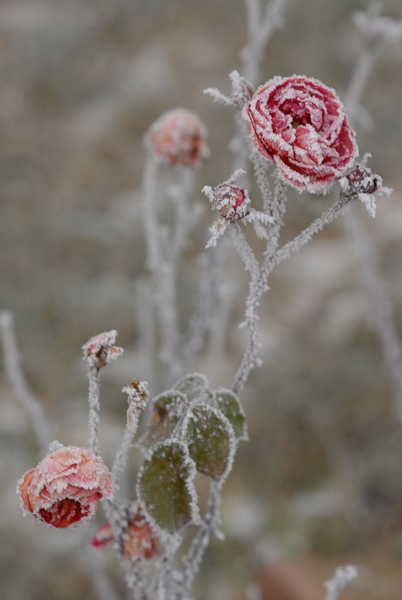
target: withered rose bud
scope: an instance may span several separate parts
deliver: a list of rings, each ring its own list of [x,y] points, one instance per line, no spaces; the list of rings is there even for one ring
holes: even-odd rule
[[[108,364],[112,359],[116,359],[123,354],[124,350],[121,348],[114,345],[117,335],[117,331],[113,330],[108,332],[104,332],[93,337],[85,344],[82,346],[83,354],[83,360],[87,360],[89,367],[96,367],[100,369]]]
[[[159,536],[147,520],[142,510],[141,505],[137,502],[133,502],[129,507],[128,524],[122,535],[124,552],[125,557],[132,560],[148,560],[159,554],[161,550]],[[109,543],[113,540],[112,530],[110,524],[106,523],[100,528],[91,541],[91,545],[95,547],[101,547]]]
[[[346,177],[348,184],[347,194],[351,196],[363,193],[366,194],[371,194],[377,191],[382,183],[381,179],[378,175],[374,175],[371,169],[358,163]]]
[[[134,379],[129,386],[124,387],[122,391],[126,393],[128,397],[128,401],[129,405],[127,412],[127,422],[133,422],[137,419],[139,411],[142,411],[146,406],[148,398],[148,385],[146,381],[139,381]]]
[[[170,167],[180,166],[191,167],[197,167],[200,163],[202,158],[208,156],[209,152],[206,141],[206,137],[207,133],[206,128],[197,115],[191,111],[186,109],[178,108],[165,113],[152,124],[145,137],[145,142],[154,157],[160,162]]]
[[[224,183],[213,189],[213,199],[212,203],[217,212],[228,221],[234,221],[245,217],[250,211],[250,206],[251,202],[247,190],[234,185]]]

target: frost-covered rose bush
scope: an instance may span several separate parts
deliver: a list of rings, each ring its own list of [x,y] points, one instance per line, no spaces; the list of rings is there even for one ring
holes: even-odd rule
[[[37,467],[27,472],[19,481],[17,489],[25,512],[31,513],[39,520],[55,528],[70,528],[89,521],[94,518],[99,500],[103,498],[110,499],[113,495],[113,486],[109,472],[102,460],[87,449],[73,446],[59,448],[44,458]]]
[[[315,79],[302,76],[293,76],[286,78],[276,77],[259,88],[243,109],[243,116],[253,145],[262,156],[275,163],[282,178],[295,188],[316,193],[327,191],[334,181],[343,175],[347,169],[351,167],[358,153],[354,130],[349,126],[342,103],[334,91]]]

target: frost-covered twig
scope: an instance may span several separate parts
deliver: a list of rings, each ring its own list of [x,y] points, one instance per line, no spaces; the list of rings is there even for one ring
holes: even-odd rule
[[[220,517],[221,493],[221,484],[212,480],[210,487],[210,493],[206,509],[206,512],[198,531],[193,540],[187,553],[183,559],[184,563],[183,578],[177,598],[177,600],[186,600],[190,592],[193,581],[198,571],[205,551],[209,543],[210,537],[216,532],[216,528],[219,523]]]
[[[88,393],[89,415],[89,447],[91,451],[98,455],[100,454],[99,435],[100,409],[100,376],[99,367],[91,366],[88,371],[89,386]]]
[[[246,4],[248,25],[248,38],[247,43],[241,53],[242,58],[244,62],[244,77],[254,85],[258,83],[260,64],[264,54],[265,47],[274,31],[284,25],[284,13],[288,0],[271,0],[265,7],[264,13],[262,15],[261,0],[247,0]]]
[[[100,454],[99,437],[100,406],[100,369],[106,366],[112,360],[116,359],[123,354],[123,349],[114,345],[118,333],[114,330],[108,332],[104,332],[93,337],[86,343],[82,346],[83,354],[83,358],[86,362],[88,367],[89,390],[88,392],[89,414],[89,446],[92,452],[98,455]]]
[[[88,546],[82,553],[84,563],[87,565],[88,571],[91,577],[93,586],[98,599],[99,600],[121,600],[120,596],[113,587],[104,567],[103,561],[100,560],[99,552]]]
[[[251,281],[252,286],[259,274],[259,264],[238,223],[232,223],[229,227],[229,235],[233,245],[239,254],[243,262],[245,270],[250,273]]]
[[[377,257],[363,221],[357,213],[350,213],[345,221],[345,225],[356,243],[357,250],[361,260],[363,280],[368,294],[371,310],[371,321],[372,327],[380,343],[385,364],[391,382],[398,419],[402,421],[402,349],[391,308],[379,269]],[[353,19],[362,37],[364,45],[359,57],[346,94],[345,102],[346,108],[352,119],[357,119],[359,114],[365,114],[361,109],[360,102],[372,70],[376,54],[385,42],[394,40],[402,37],[402,21],[396,21],[380,16],[381,4],[376,2],[370,6],[368,11],[355,13]],[[376,208],[370,206],[368,197],[367,204],[368,211],[374,216]],[[382,187],[382,180],[379,187],[388,195],[392,191]]]
[[[134,437],[137,430],[140,416],[146,405],[148,397],[148,384],[144,381],[133,380],[129,386],[124,387],[122,391],[127,394],[129,406],[127,410],[126,425],[120,447],[117,452],[112,471],[112,481],[117,486],[119,477],[123,472],[127,465],[129,452]]]
[[[378,254],[369,238],[361,219],[356,213],[350,213],[346,225],[354,241],[362,264],[362,277],[368,294],[370,305],[370,325],[376,334],[381,346],[385,367],[391,383],[395,404],[395,408],[398,419],[402,424],[402,352],[400,339],[394,321],[394,317],[391,304],[388,298],[378,265]]]
[[[158,163],[152,155],[148,154],[144,172],[142,195],[143,215],[147,249],[147,261],[149,270],[151,271],[154,289],[154,296],[161,332],[161,360],[168,365],[171,375],[175,377],[179,374],[181,369],[178,354],[178,322],[176,307],[176,295],[174,269],[171,261],[166,260],[161,248],[161,234],[157,219],[157,208],[155,204]]]
[[[258,319],[258,310],[262,296],[268,288],[268,278],[274,267],[295,253],[311,239],[313,235],[320,231],[326,225],[332,222],[357,196],[353,196],[347,197],[342,192],[337,202],[314,221],[301,233],[273,254],[267,254],[261,267],[259,275],[254,285],[250,285],[250,292],[246,304],[246,309],[245,322],[241,325],[247,327],[247,343],[246,350],[239,368],[235,376],[232,386],[233,391],[237,393],[243,388],[251,371],[256,365],[260,364],[257,354],[260,343],[257,327]]]
[[[51,430],[41,405],[39,401],[29,389],[22,371],[20,361],[13,325],[13,315],[8,311],[2,311],[0,314],[0,327],[4,359],[4,365],[7,377],[13,389],[16,398],[26,412],[31,421],[42,456],[47,454],[49,445],[52,440]]]
[[[208,330],[212,329],[213,309],[215,302],[219,297],[220,279],[222,272],[222,265],[225,259],[225,244],[221,244],[221,246],[213,249],[209,252],[200,256],[199,263],[203,270],[199,285],[197,305],[189,323],[189,335],[188,340],[184,346],[183,357],[183,374],[190,369],[196,355],[201,349],[204,342],[205,335]]]
[[[324,583],[327,590],[327,593],[324,600],[338,600],[341,593],[348,583],[354,579],[358,576],[357,568],[352,565],[344,567],[340,567],[336,569],[334,577]]]

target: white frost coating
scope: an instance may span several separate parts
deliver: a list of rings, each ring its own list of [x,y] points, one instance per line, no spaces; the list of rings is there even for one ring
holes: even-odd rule
[[[97,455],[100,455],[99,436],[100,408],[100,370],[95,366],[90,366],[87,373],[89,381],[88,399],[89,409],[89,447],[92,452]]]
[[[232,105],[232,101],[230,97],[228,97],[223,94],[218,90],[215,88],[207,88],[202,91],[207,95],[209,95],[213,98],[214,102],[217,102],[225,105],[230,106]]]
[[[48,451],[48,447],[52,439],[51,430],[41,405],[39,401],[29,389],[22,371],[20,361],[13,325],[13,316],[11,312],[3,311],[0,314],[0,329],[4,358],[4,366],[7,377],[11,385],[17,401],[19,402],[31,421],[40,450],[42,455],[46,455]]]
[[[327,590],[327,593],[324,600],[338,600],[341,593],[348,583],[353,580],[358,576],[358,572],[355,566],[350,565],[345,567],[340,567],[336,569],[334,577],[326,582],[324,584]]]

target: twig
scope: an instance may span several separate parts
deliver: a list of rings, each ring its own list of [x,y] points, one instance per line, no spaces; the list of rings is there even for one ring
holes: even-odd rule
[[[42,407],[39,401],[29,389],[22,371],[20,361],[13,325],[13,316],[11,312],[5,311],[0,312],[0,325],[4,359],[4,365],[7,377],[13,389],[16,398],[28,415],[31,421],[42,456],[47,454],[49,445],[52,439],[50,427],[48,423]]]
[[[262,296],[268,288],[268,278],[274,267],[280,264],[281,262],[300,250],[310,239],[326,225],[330,223],[341,214],[346,207],[357,197],[348,197],[341,193],[340,198],[326,211],[297,236],[282,247],[273,254],[267,254],[261,267],[259,275],[254,285],[250,285],[250,291],[246,305],[246,317],[244,325],[247,329],[247,347],[240,366],[235,376],[233,383],[232,388],[235,393],[239,393],[243,387],[252,369],[260,363],[257,354],[257,350],[260,344],[257,327],[258,319],[258,310]]]

